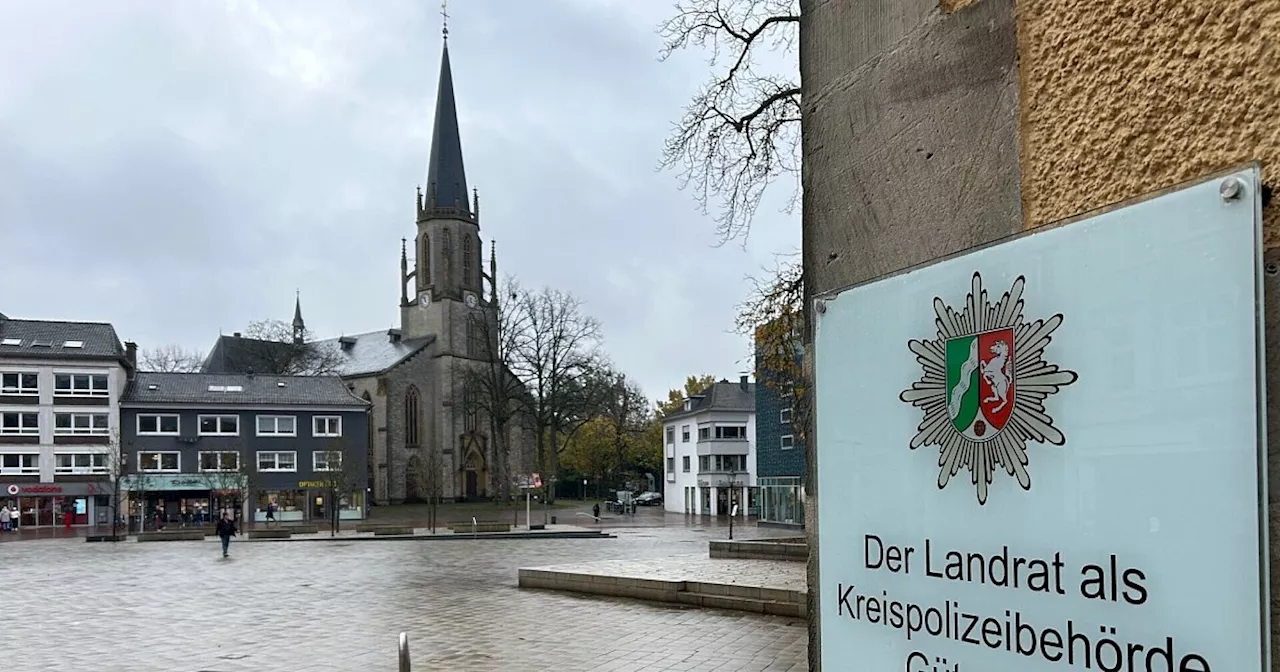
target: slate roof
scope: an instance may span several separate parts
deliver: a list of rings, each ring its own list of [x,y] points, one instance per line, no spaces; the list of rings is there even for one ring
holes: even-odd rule
[[[323,340],[313,341],[311,345],[338,353],[342,361],[336,373],[344,377],[360,377],[384,372],[420,351],[435,340],[434,336],[410,340],[393,340],[387,329]],[[256,361],[269,348],[280,348],[284,353],[273,358],[276,362],[288,359],[288,350],[295,347],[291,344],[267,341],[232,335],[224,335],[219,337],[202,364],[201,373],[241,374],[249,372],[270,370],[272,366]],[[340,342],[344,340],[350,343],[345,349]]]
[[[754,412],[756,399],[756,383],[748,382],[744,387],[741,382],[733,382],[722,380],[707,387],[697,396],[690,398],[692,403],[689,412],[681,409],[664,416],[664,421],[688,417],[704,412],[711,411]]]
[[[429,156],[427,194],[428,206],[447,209],[458,208],[464,213],[470,213],[469,200],[465,175],[454,91],[447,42],[444,47],[439,80],[432,140]]]
[[[139,372],[128,385],[121,400],[122,404],[137,406],[152,404],[295,406],[349,407],[356,409],[367,407],[368,403],[353,394],[341,378],[334,376],[283,376],[234,374],[172,373]],[[210,386],[241,386],[241,391],[209,390]]]
[[[125,351],[113,326],[108,323],[33,320],[0,318],[0,358],[17,357],[70,359],[115,359],[125,361]],[[82,347],[68,347],[67,342],[80,342]],[[9,340],[18,340],[18,345],[4,345]]]
[[[357,377],[379,373],[388,370],[421,350],[435,340],[434,336],[409,340],[393,340],[387,330],[383,330],[318,341],[313,342],[316,347],[336,349],[344,359],[339,373],[345,377]],[[341,347],[343,339],[351,343],[345,348]]]

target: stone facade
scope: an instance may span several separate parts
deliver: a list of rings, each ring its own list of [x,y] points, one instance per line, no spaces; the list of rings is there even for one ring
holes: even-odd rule
[[[1150,0],[1094,2],[1087,0],[900,0],[892,3],[803,0],[800,49],[804,104],[803,253],[808,293],[824,293],[1175,184],[1246,161],[1262,160],[1265,180],[1274,180],[1269,162],[1280,156],[1280,132],[1275,122],[1280,102],[1280,53],[1272,47],[1280,36],[1280,2],[1237,0],[1173,3]],[[1280,278],[1267,274],[1267,376],[1280,376],[1276,298]],[[1264,211],[1268,262],[1280,259],[1276,203]],[[810,669],[819,670],[818,593],[810,592]],[[817,586],[816,496],[809,496],[810,586]],[[1270,471],[1276,473],[1280,410],[1269,397]],[[811,441],[808,464],[810,495],[816,494],[816,461]],[[1273,669],[1280,669],[1280,653],[1275,646],[1280,619],[1272,617]],[[1272,520],[1280,519],[1280,493],[1272,486]],[[1277,537],[1273,532],[1271,555],[1277,557]],[[1280,579],[1273,561],[1272,586]]]

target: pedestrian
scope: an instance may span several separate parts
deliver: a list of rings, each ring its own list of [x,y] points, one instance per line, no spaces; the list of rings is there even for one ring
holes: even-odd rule
[[[216,531],[221,540],[222,548],[222,554],[224,558],[228,557],[229,544],[232,537],[237,535],[237,531],[236,526],[230,511],[224,510],[221,518],[217,524]]]
[[[64,505],[63,518],[65,532],[71,532],[75,509],[73,504],[68,500]]]
[[[0,531],[10,532],[11,520],[12,515],[8,506],[6,505],[0,507]]]
[[[600,517],[600,507],[598,502],[593,505],[592,511],[594,519],[598,522]]]
[[[276,507],[276,503],[273,501],[268,501],[266,509],[265,523],[277,522],[275,517]]]

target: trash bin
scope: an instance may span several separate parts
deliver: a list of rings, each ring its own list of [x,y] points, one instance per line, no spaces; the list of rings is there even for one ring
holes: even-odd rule
[[[557,517],[555,516],[551,516],[550,521],[551,524],[556,524],[557,522]]]

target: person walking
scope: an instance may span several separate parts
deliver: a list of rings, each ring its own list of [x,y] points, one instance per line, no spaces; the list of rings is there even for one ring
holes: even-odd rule
[[[592,510],[592,514],[594,518],[597,523],[599,522],[600,514],[600,508],[599,503],[594,503]]]
[[[6,532],[10,531],[11,519],[11,514],[9,506],[5,505],[0,508],[0,531]]]
[[[231,538],[237,534],[236,526],[230,511],[223,511],[222,516],[218,522],[216,527],[216,531],[221,540],[222,548],[222,554],[224,558],[228,557],[229,546]]]

